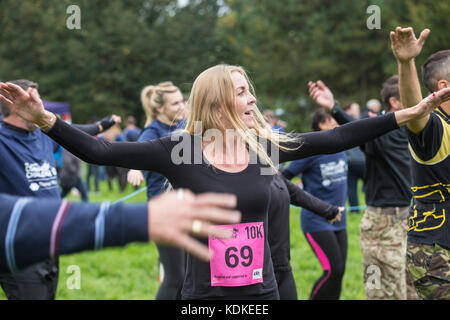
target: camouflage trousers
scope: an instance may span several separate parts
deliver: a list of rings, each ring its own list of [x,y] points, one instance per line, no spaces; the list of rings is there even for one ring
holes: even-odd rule
[[[429,299],[450,300],[450,250],[442,247],[436,244],[432,245],[408,243],[407,250],[407,266],[414,282],[415,287],[421,299]]]
[[[360,222],[360,246],[363,256],[363,269],[365,293],[367,300],[411,300],[419,299],[412,282],[412,278],[406,273],[406,250],[409,208],[405,207],[393,214],[388,214],[380,213],[378,208],[368,206]]]

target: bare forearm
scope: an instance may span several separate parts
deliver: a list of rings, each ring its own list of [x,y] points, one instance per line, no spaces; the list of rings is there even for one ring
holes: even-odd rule
[[[415,59],[411,59],[403,62],[398,62],[399,80],[399,89],[401,101],[405,108],[410,108],[418,104],[422,99],[421,87],[417,73],[416,66],[414,60]],[[412,120],[407,124],[409,129],[414,133],[418,133],[422,131],[426,124],[429,118],[429,115]]]
[[[418,104],[422,99],[421,87],[419,81],[415,64],[414,59],[403,62],[398,62],[399,82],[399,88],[400,96],[402,103],[405,108],[408,108]]]

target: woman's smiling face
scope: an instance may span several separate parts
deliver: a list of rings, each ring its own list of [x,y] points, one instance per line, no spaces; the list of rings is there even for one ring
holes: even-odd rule
[[[245,125],[250,129],[254,128],[254,122],[253,111],[256,106],[256,99],[249,90],[249,85],[245,77],[240,73],[234,70],[231,75],[235,91],[236,111],[238,115]]]

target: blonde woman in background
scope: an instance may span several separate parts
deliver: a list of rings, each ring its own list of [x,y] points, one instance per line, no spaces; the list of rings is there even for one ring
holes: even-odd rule
[[[176,130],[184,127],[185,99],[178,87],[169,82],[164,82],[156,85],[150,85],[145,87],[141,92],[141,101],[143,109],[146,115],[146,120],[145,127],[137,141],[146,141],[161,138],[172,134]],[[160,274],[159,278],[161,284],[156,295],[156,300],[177,300],[181,299],[181,291],[183,284],[185,274],[186,262],[186,254],[182,249],[171,246],[157,244],[160,261]],[[131,170],[128,174],[128,181],[134,185],[139,185],[144,178],[146,182],[148,200],[164,192],[168,186],[167,180],[164,176],[157,172],[149,171]]]

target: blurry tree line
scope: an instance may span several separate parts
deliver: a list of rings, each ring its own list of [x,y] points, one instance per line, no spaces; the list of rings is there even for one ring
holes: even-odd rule
[[[112,0],[104,1],[82,0],[0,0],[0,77],[1,81],[24,78],[39,82],[41,95],[46,100],[67,101],[71,104],[73,120],[77,122],[88,121],[91,117],[115,113],[125,116],[131,114],[138,118],[142,126],[144,121],[140,103],[140,91],[145,85],[171,80],[188,94],[195,77],[203,70],[218,63],[239,64],[247,70],[255,86],[260,108],[285,109],[285,114],[281,117],[289,123],[288,130],[309,131],[310,112],[315,109],[308,96],[306,83],[310,80],[322,79],[335,92],[335,96],[340,102],[355,100],[364,108],[367,99],[378,98],[382,82],[398,70],[390,48],[389,32],[397,26],[413,26],[417,35],[426,26],[432,30],[423,52],[416,61],[419,67],[429,55],[438,50],[447,49],[450,42],[449,24],[450,2],[426,0],[338,0],[188,0],[181,4],[176,0]],[[367,6],[375,4],[381,8],[381,29],[368,30],[366,23],[370,15],[366,12]],[[66,12],[68,6],[76,4],[81,8],[81,29],[68,30],[66,23],[71,14]]]

